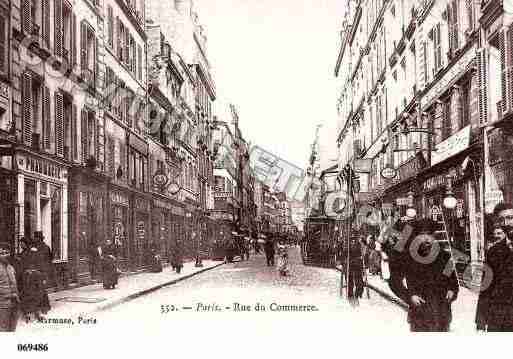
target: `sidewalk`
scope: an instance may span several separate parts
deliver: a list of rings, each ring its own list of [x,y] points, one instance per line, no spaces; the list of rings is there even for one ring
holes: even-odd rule
[[[52,309],[45,317],[55,319],[61,319],[85,317],[89,314],[99,311],[106,310],[115,306],[157,290],[168,285],[173,284],[214,268],[221,266],[225,262],[219,261],[203,260],[203,267],[199,268],[194,267],[194,262],[185,262],[180,275],[173,271],[171,267],[165,267],[161,273],[153,273],[145,272],[128,276],[123,276],[119,278],[119,282],[115,290],[107,290],[103,288],[102,283],[51,293],[49,295],[50,302]],[[20,318],[18,324],[17,332],[29,331],[49,326],[47,324],[33,323],[26,323],[24,319]]]
[[[452,308],[453,317],[451,325],[451,332],[459,334],[476,334],[474,319],[477,305],[478,295],[467,288],[461,286],[460,288],[457,300],[453,303]],[[408,305],[394,294],[389,287],[388,283],[378,276],[367,275],[367,286],[380,294],[387,299],[402,307],[406,312],[408,309]]]

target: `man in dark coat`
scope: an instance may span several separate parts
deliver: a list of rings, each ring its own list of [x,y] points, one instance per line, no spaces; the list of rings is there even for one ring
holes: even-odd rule
[[[46,314],[51,308],[47,292],[47,283],[51,266],[52,255],[48,246],[42,242],[42,234],[36,233],[37,240],[23,239],[27,244],[27,248],[21,256],[21,266],[23,271],[22,280],[22,286],[20,290],[21,298],[21,307],[27,321],[31,314],[35,315],[36,319],[41,317],[41,313]]]
[[[102,275],[103,287],[106,289],[114,289],[118,282],[117,259],[117,248],[115,244],[113,244],[111,240],[107,239],[105,246],[101,248],[102,264]]]
[[[172,268],[177,272],[175,273],[180,273],[183,266],[183,250],[181,240],[177,238],[171,250],[171,262]]]
[[[342,246],[340,256],[342,261],[342,265],[346,274],[348,289],[348,298],[352,300],[357,298],[361,298],[364,290],[363,273],[363,263],[361,243],[359,241],[357,235],[352,235],[348,245],[347,240]]]
[[[267,266],[274,266],[275,247],[274,242],[271,238],[267,238],[265,243],[264,246],[264,251],[266,256]]]
[[[452,318],[451,304],[457,297],[459,288],[454,267],[450,253],[441,248],[437,249],[438,244],[433,235],[435,226],[432,220],[424,219],[416,222],[404,248],[390,258],[390,287],[396,295],[409,305],[408,318],[412,332],[442,332],[449,331]]]
[[[101,260],[100,247],[97,243],[97,242],[93,240],[90,245],[89,248],[89,264],[90,274],[92,279],[96,279],[98,275],[98,268],[99,270]]]
[[[491,282],[489,282],[487,287],[482,286],[479,298],[476,320],[478,330],[485,330],[493,332],[513,332],[513,242],[506,234],[508,230],[505,225],[501,228],[495,228],[494,231],[497,238],[499,233],[503,235],[501,239],[493,244],[488,250],[486,258],[486,263],[491,270]]]

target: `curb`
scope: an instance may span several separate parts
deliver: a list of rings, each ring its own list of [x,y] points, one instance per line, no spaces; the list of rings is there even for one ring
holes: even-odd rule
[[[408,311],[409,307],[408,305],[398,298],[375,286],[366,282],[365,285],[367,287],[378,293],[380,295],[387,300],[398,306],[402,309],[406,311]],[[334,269],[339,272],[343,271],[339,268],[335,267]]]
[[[92,310],[85,313],[84,314],[99,312],[107,310],[119,305],[135,299],[168,286],[172,285],[200,274],[205,272],[219,267],[226,263],[220,263],[210,267],[204,268],[196,272],[191,273],[179,278],[174,279],[170,281],[157,285],[147,289],[143,290],[137,292],[103,305],[101,305]]]

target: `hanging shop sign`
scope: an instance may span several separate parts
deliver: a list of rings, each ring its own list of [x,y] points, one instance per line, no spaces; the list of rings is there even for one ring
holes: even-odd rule
[[[120,192],[111,192],[111,202],[115,203],[116,204],[120,204],[128,206],[129,205],[129,201],[128,196]]]
[[[137,224],[137,237],[140,239],[144,239],[145,237],[146,230],[145,229],[145,222],[143,221],[139,221]]]
[[[394,168],[390,166],[386,166],[388,167],[384,167],[381,171],[381,176],[385,179],[392,179],[396,177],[397,175],[397,170]]]
[[[469,147],[470,141],[470,124],[455,134],[446,139],[436,146],[436,150],[432,152],[432,166],[445,160],[461,152]]]
[[[372,159],[356,159],[354,162],[354,172],[363,173],[370,173],[372,168]]]
[[[425,180],[422,186],[423,187],[423,191],[427,192],[444,187],[446,186],[447,182],[447,175],[454,181],[462,179],[464,175],[464,173],[461,166],[456,166],[447,171],[438,174]]]
[[[135,201],[135,206],[137,210],[145,211],[149,211],[150,209],[150,205],[149,201],[144,199],[138,198],[136,198]]]
[[[157,187],[162,189],[165,187],[169,180],[168,176],[166,174],[163,169],[160,169],[156,171],[153,176],[153,184]]]

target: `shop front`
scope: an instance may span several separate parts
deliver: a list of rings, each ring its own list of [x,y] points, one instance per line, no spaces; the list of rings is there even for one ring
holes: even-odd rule
[[[55,276],[50,281],[50,286],[66,286],[70,275],[68,251],[68,168],[65,164],[26,153],[16,153],[15,160],[19,171],[16,176],[17,184],[17,202],[19,218],[16,230],[18,234],[15,243],[15,248],[19,253],[20,249],[20,237],[34,238],[34,232],[42,232],[44,242],[51,248]]]
[[[164,262],[169,262],[169,258],[176,243],[176,239],[183,236],[183,221],[184,211],[179,203],[172,203],[170,200],[161,198],[153,198],[152,217],[152,227],[153,243],[161,255]]]
[[[484,238],[482,234],[483,222],[483,213],[480,199],[481,177],[479,171],[474,165],[468,167],[467,163],[476,163],[480,157],[479,151],[473,151],[471,147],[468,151],[447,161],[443,166],[437,166],[426,171],[419,176],[419,182],[423,195],[421,203],[421,213],[424,218],[430,218],[437,224],[438,238],[442,243],[447,243],[446,249],[451,251],[459,274],[461,275],[470,268],[469,264],[476,264],[482,262],[484,258]],[[465,273],[469,275],[474,272],[469,271]]]
[[[70,203],[69,207],[70,211],[70,230],[69,261],[72,265],[72,281],[80,283],[86,283],[90,281],[92,275],[91,271],[98,270],[98,268],[92,268],[91,256],[93,248],[104,244],[107,237],[107,226],[108,178],[103,175],[88,169],[81,167],[75,167],[70,170]]]

